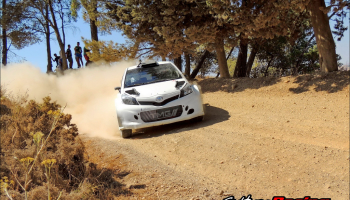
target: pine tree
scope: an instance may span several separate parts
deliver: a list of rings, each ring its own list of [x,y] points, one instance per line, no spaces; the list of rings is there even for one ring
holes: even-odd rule
[[[30,13],[26,5],[23,1],[11,0],[2,0],[2,6],[1,10],[2,14],[0,19],[2,28],[2,64],[5,66],[8,62],[8,52],[11,46],[15,47],[17,49],[21,49],[29,45],[31,45],[40,41],[37,30],[37,24],[29,17]]]

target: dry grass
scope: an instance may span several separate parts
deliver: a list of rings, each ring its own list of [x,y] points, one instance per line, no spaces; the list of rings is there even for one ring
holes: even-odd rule
[[[78,129],[76,125],[71,123],[72,115],[62,113],[62,106],[52,101],[50,97],[45,97],[42,103],[38,103],[32,100],[28,100],[26,96],[12,97],[1,87],[1,102],[0,107],[1,121],[0,137],[1,141],[0,152],[1,163],[0,166],[1,188],[1,199],[108,199],[112,199],[121,194],[126,195],[130,192],[124,189],[122,185],[114,179],[116,173],[112,170],[106,169],[98,169],[95,164],[85,160],[84,155],[85,150],[83,145],[78,136]]]

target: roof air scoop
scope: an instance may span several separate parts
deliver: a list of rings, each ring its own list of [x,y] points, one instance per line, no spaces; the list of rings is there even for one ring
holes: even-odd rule
[[[141,62],[141,59],[140,62],[137,67],[147,68],[152,67],[159,66],[158,62],[152,60],[148,60],[148,61]]]
[[[180,89],[185,83],[185,81],[176,81],[176,83],[175,87],[178,89]]]
[[[126,90],[125,92],[131,95],[137,95],[137,96],[141,94],[134,88],[130,90]]]

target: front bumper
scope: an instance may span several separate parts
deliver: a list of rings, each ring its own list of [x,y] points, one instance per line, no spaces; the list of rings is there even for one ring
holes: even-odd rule
[[[116,106],[118,122],[120,130],[129,129],[136,129],[149,127],[156,126],[178,122],[188,120],[199,116],[203,116],[204,113],[201,96],[198,90],[195,90],[194,92],[184,97],[177,99],[166,104],[162,106],[146,105],[129,105],[123,104],[120,98],[117,98],[115,102]],[[177,106],[182,106],[182,112],[180,116],[174,118],[166,119],[158,121],[148,122],[143,121],[140,114],[141,112],[157,110],[173,107]]]

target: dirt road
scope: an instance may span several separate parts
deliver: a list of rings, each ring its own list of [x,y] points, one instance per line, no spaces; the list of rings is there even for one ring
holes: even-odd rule
[[[199,82],[202,88],[206,114],[204,121],[199,123],[185,122],[136,131],[131,139],[121,139],[118,134],[114,140],[110,140],[81,136],[87,148],[89,157],[101,167],[118,169],[120,175],[116,178],[132,191],[133,195],[122,197],[128,199],[221,199],[233,195],[238,199],[249,194],[255,199],[270,199],[274,196],[285,196],[289,198],[302,198],[307,195],[316,198],[331,198],[335,200],[349,200],[349,73],[337,72],[326,75],[277,78],[210,80],[203,80]]]

